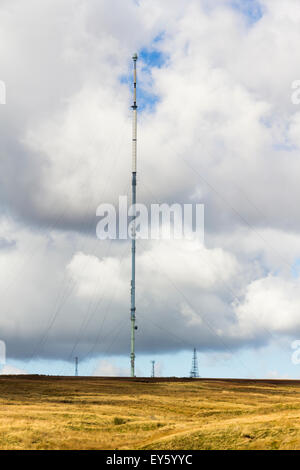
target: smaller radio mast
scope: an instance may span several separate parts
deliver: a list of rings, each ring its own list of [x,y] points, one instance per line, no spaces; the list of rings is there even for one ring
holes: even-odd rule
[[[151,377],[154,378],[155,376],[155,361],[153,360],[151,361],[152,365],[152,370]]]
[[[199,378],[198,362],[197,357],[197,353],[196,348],[194,348],[193,355],[192,366],[190,374],[190,378]]]

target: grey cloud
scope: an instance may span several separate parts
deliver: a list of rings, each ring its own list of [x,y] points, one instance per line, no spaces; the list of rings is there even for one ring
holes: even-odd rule
[[[0,250],[8,250],[12,249],[16,247],[16,241],[14,240],[8,240],[4,238],[0,238]]]

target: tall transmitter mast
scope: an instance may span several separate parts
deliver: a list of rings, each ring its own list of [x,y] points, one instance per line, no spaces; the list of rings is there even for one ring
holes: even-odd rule
[[[131,291],[131,377],[135,377],[135,331],[137,328],[135,324],[136,317],[135,294],[135,265],[136,243],[136,227],[135,223],[136,211],[135,207],[136,201],[136,188],[137,182],[136,178],[137,168],[137,115],[136,92],[136,80],[137,82],[136,63],[139,56],[135,53],[132,58],[134,65],[134,95],[132,108],[133,112],[133,125],[132,148],[132,201],[133,211],[132,234],[132,268]]]

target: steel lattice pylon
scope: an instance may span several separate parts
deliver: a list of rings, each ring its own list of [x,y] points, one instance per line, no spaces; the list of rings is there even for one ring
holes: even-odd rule
[[[197,353],[196,348],[194,348],[193,355],[192,366],[190,374],[191,379],[192,378],[199,378],[198,362],[197,357]]]

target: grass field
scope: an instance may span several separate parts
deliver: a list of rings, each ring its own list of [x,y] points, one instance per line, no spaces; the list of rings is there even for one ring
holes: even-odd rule
[[[300,381],[213,380],[207,379],[194,380],[182,379],[133,379],[93,378],[68,378],[25,376],[0,376],[0,449],[278,449],[300,449]]]

